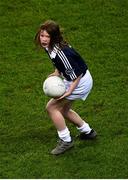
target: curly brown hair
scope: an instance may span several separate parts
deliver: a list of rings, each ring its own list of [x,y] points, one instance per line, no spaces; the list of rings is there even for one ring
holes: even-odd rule
[[[59,26],[55,21],[51,20],[48,20],[42,24],[36,34],[35,39],[35,43],[41,47],[42,47],[41,44],[40,40],[40,36],[41,30],[46,30],[47,32],[50,36],[50,48],[53,49],[54,45],[57,44],[60,48],[64,48],[63,47],[68,45],[68,44],[63,38],[61,30],[60,32],[60,28]]]

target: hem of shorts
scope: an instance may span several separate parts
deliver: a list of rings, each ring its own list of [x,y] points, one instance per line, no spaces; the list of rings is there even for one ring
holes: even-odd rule
[[[71,101],[77,100],[81,100],[85,101],[86,99],[86,97],[83,97],[71,99],[72,98],[64,97],[67,99]]]

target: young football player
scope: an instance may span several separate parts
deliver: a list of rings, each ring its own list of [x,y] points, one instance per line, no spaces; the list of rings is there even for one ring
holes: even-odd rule
[[[67,150],[73,147],[73,140],[70,134],[70,130],[68,128],[66,124],[65,119],[67,119],[74,124],[80,133],[79,137],[84,140],[88,139],[92,139],[96,138],[97,134],[95,130],[90,127],[88,123],[79,116],[76,112],[72,110],[72,103],[76,100],[80,99],[85,100],[89,94],[92,88],[93,84],[93,80],[87,65],[83,59],[78,52],[67,43],[64,39],[60,30],[60,26],[55,22],[51,20],[48,20],[42,24],[39,29],[35,37],[36,44],[40,45],[41,49],[42,47],[48,55],[56,70],[49,76],[59,76],[63,77],[66,88],[66,92],[62,96],[57,99],[52,98],[47,104],[46,109],[57,130],[58,135],[59,137],[59,141],[57,145],[50,153],[56,155],[63,153]]]

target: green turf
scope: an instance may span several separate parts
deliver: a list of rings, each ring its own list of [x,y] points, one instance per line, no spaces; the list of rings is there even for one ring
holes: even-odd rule
[[[128,146],[128,105],[127,101],[128,89],[127,85],[128,83],[128,52],[127,48],[128,36],[128,0],[26,0],[0,0],[0,98],[1,104],[0,109],[1,113],[0,124],[0,178],[33,178],[90,178],[128,178],[128,152],[127,154]],[[49,118],[45,111],[45,106],[49,98],[45,97],[42,91],[42,83],[48,74],[52,72],[53,68],[46,54],[42,51],[38,51],[33,44],[34,37],[39,25],[47,19],[52,19],[60,23],[64,30],[64,35],[71,45],[75,47],[86,60],[94,80],[94,87],[86,102],[79,101],[74,103],[74,109],[94,127],[98,133],[97,141],[85,142],[75,139],[75,147],[71,150],[60,156],[56,157],[48,154],[55,145],[57,137],[55,128]],[[73,136],[77,135],[77,130],[73,125],[68,124]]]

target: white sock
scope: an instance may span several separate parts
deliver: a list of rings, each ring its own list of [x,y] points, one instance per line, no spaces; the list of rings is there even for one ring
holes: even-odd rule
[[[90,133],[92,129],[90,128],[89,124],[83,121],[83,125],[81,127],[77,127],[77,128],[81,133],[86,132],[84,133],[89,134]]]
[[[58,131],[57,130],[59,138],[64,141],[67,142],[71,142],[71,138],[69,129],[66,127],[64,130]]]

